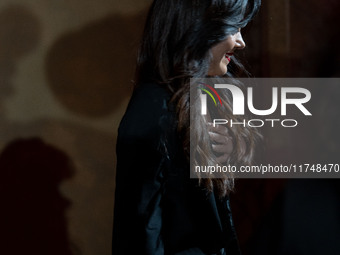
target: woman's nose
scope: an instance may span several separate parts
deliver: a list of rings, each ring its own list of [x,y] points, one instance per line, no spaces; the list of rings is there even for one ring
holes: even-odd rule
[[[239,49],[241,49],[245,48],[246,45],[242,37],[242,36],[241,32],[237,32],[239,33],[235,34],[235,40],[236,44],[235,47]]]

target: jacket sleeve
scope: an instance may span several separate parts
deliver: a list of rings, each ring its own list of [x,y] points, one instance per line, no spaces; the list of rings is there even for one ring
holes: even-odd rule
[[[161,90],[152,88],[152,90],[141,90],[134,95],[119,127],[116,152],[117,152],[116,186],[115,195],[112,255],[130,255],[134,254],[143,255],[170,255],[167,249],[167,243],[165,239],[163,223],[164,216],[163,205],[165,201],[167,174],[171,169],[172,165],[169,155],[171,149],[168,145],[174,138],[174,115],[168,111],[166,97]],[[197,247],[189,250],[176,253],[171,255],[198,255],[204,254]]]
[[[143,140],[143,150],[140,148],[139,139],[135,137],[133,144],[130,144],[130,149],[124,148],[119,148],[116,183],[113,239],[113,255],[133,254],[144,255],[205,255],[198,247],[173,253],[169,251],[163,233],[163,214],[165,213],[162,206],[165,200],[167,173],[171,164],[166,154],[167,149],[166,144],[162,138],[158,139],[158,144],[153,144],[153,139],[143,136],[148,141]],[[125,155],[129,155],[133,155],[135,149],[141,150],[138,157],[132,158],[126,158]],[[123,151],[127,151],[124,156],[119,154]],[[126,142],[123,147],[127,146]]]
[[[162,229],[162,198],[164,191],[164,173],[165,159],[158,147],[157,140],[152,133],[142,135],[137,133],[136,135],[130,135],[117,143],[117,162],[116,183],[113,236],[113,255],[134,254],[149,255],[153,254],[157,255],[164,254],[164,248],[161,231]]]

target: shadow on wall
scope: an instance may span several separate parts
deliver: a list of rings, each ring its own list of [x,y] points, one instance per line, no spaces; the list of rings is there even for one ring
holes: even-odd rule
[[[57,99],[69,110],[75,113],[90,117],[100,117],[105,116],[111,113],[128,97],[131,91],[136,55],[136,51],[141,33],[145,13],[132,16],[125,16],[113,15],[97,22],[88,24],[78,31],[73,31],[64,35],[57,40],[48,53],[46,61],[46,71],[50,87]]]
[[[65,217],[65,211],[70,206],[70,202],[59,193],[59,186],[63,180],[70,178],[74,174],[74,169],[72,163],[67,155],[62,151],[52,146],[45,143],[39,138],[25,140],[21,139],[13,141],[5,148],[0,156],[0,197],[1,205],[0,216],[1,226],[0,230],[1,234],[0,254],[7,254],[58,255],[62,254],[66,255],[73,254],[71,250],[71,246],[68,240],[67,227],[67,221]]]
[[[18,5],[10,5],[0,10],[0,100],[5,99],[13,93],[11,81],[15,74],[15,66],[20,59],[36,47],[40,39],[41,29],[39,21],[29,10],[22,6]],[[2,105],[0,105],[0,115],[2,112]]]
[[[16,76],[16,67],[23,56],[31,51],[38,45],[41,34],[40,22],[26,7],[11,5],[0,10],[0,148],[6,148],[1,159],[1,171],[7,171],[8,177],[1,176],[1,189],[2,206],[8,210],[1,212],[1,225],[7,223],[6,227],[0,226],[0,243],[7,243],[7,246],[0,245],[0,254],[71,254],[70,239],[76,244],[82,254],[110,254],[114,192],[115,152],[115,129],[110,133],[103,132],[98,129],[76,122],[56,118],[49,116],[38,120],[18,123],[12,121],[5,115],[3,99],[7,100],[14,94],[12,81]],[[112,113],[120,114],[121,104],[126,102],[131,92],[136,50],[145,14],[128,16],[112,15],[104,19],[90,23],[78,30],[67,33],[58,38],[49,50],[45,60],[48,83],[52,93],[65,108],[73,114],[91,118],[107,117]],[[66,164],[68,156],[77,166],[77,173],[72,177],[71,184],[63,185],[63,191],[70,201],[66,201],[58,192],[62,179],[52,181],[50,175],[38,175],[50,169],[63,168],[63,162],[55,162],[54,156],[64,154],[65,158],[59,157]],[[34,152],[32,165],[26,165],[20,158]],[[69,221],[68,228],[65,219],[65,210],[69,202],[73,205],[68,214]],[[17,141],[18,137],[38,137],[43,140],[23,140]],[[2,252],[1,248],[6,249],[12,247],[12,252]],[[25,83],[18,85],[23,86],[34,86]],[[14,168],[9,168],[10,164],[16,164]],[[58,152],[53,146],[63,150]]]
[[[122,104],[126,102],[132,91],[132,81],[135,67],[136,51],[142,31],[142,26],[145,15],[145,11],[131,16],[111,15],[98,21],[92,22],[77,30],[66,33],[56,40],[49,50],[45,59],[46,73],[48,84],[54,96],[67,110],[76,115],[93,119],[107,117],[114,112],[118,116],[115,122],[119,123],[122,113]],[[70,136],[69,140],[64,142],[67,146],[72,157],[80,166],[78,180],[78,185],[72,186],[72,198],[77,201],[77,205],[72,214],[72,232],[82,244],[81,248],[82,254],[111,254],[112,228],[115,180],[115,129],[109,134],[74,123],[67,123],[63,121],[59,121],[51,126],[51,122],[39,123],[47,130],[57,125],[57,134],[63,141],[65,136]],[[54,144],[60,144],[60,140],[53,138]]]
[[[65,212],[71,203],[59,193],[59,186],[63,180],[70,178],[74,171],[70,159],[63,151],[59,150],[37,138],[28,140],[16,139],[6,145],[6,141],[11,140],[16,129],[20,129],[19,126],[9,124],[4,113],[3,100],[14,94],[12,81],[15,77],[17,64],[25,55],[33,50],[39,43],[41,32],[40,22],[30,10],[20,5],[10,5],[0,10],[0,113],[1,147],[5,146],[0,156],[0,201],[1,205],[0,216],[0,254],[32,254],[36,255],[49,254],[53,255],[66,254],[74,254],[76,247],[71,248],[68,237]],[[25,126],[20,128],[26,130]]]

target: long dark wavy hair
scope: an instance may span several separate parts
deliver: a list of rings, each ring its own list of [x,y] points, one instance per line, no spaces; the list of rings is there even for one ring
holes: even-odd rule
[[[183,144],[184,152],[189,160],[190,150],[190,78],[203,78],[207,77],[210,63],[212,58],[210,51],[212,47],[226,39],[230,35],[237,33],[239,29],[245,27],[257,12],[260,5],[260,0],[154,0],[147,17],[146,23],[138,55],[136,74],[136,86],[148,82],[162,84],[167,87],[172,94],[171,102],[176,106],[178,133]],[[242,127],[228,130],[233,140],[234,149],[227,163],[251,164],[254,154],[255,142],[260,136],[256,130]],[[214,191],[221,197],[225,196],[234,187],[234,180],[232,175],[226,174],[221,178],[203,178],[199,176],[200,184],[210,191]],[[216,156],[211,147],[211,143],[207,130],[193,129],[194,137],[200,138],[197,147],[197,152],[205,161],[206,165],[216,162]],[[228,66],[228,72],[225,76],[235,77],[245,69],[234,55],[231,62]],[[222,94],[224,109],[231,109],[231,100],[230,95]],[[193,119],[191,123],[195,126],[205,125],[206,121],[203,117]],[[229,118],[237,120],[229,110]]]

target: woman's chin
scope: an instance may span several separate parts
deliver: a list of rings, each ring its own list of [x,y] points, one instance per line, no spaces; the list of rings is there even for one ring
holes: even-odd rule
[[[227,70],[227,65],[220,65],[219,68],[215,68],[214,70],[210,70],[208,73],[208,76],[224,76],[227,72],[228,68]]]
[[[228,63],[226,63],[223,61],[222,63],[221,61],[219,68],[220,66],[219,70],[220,68],[219,72],[219,76],[222,76],[226,74],[228,69],[227,70]]]
[[[228,71],[227,66],[225,66],[222,68],[221,69],[219,76],[224,76],[227,72]]]

